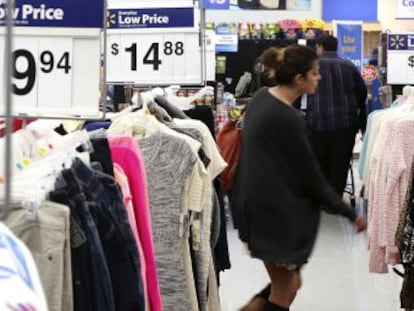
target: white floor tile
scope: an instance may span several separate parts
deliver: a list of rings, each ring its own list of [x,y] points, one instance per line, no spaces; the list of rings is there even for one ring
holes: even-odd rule
[[[366,234],[356,234],[349,221],[337,216],[323,214],[320,230],[314,251],[308,263],[303,270],[303,285],[290,311],[390,311],[399,310],[399,294],[402,282],[402,278],[393,272],[381,275],[368,273],[368,252],[366,248]],[[232,268],[221,274],[221,283],[220,292],[222,311],[236,311],[268,283],[268,277],[261,262],[249,256],[244,246],[238,238],[237,233],[229,224],[228,229],[228,235]]]
[[[356,234],[348,221],[339,217],[330,215],[324,215],[322,221],[316,246],[308,264],[303,268],[303,286],[290,310],[295,311],[388,311],[399,310],[399,294],[402,279],[394,273],[379,275],[368,273],[368,253],[366,249],[366,234]],[[268,282],[268,277],[261,262],[251,258],[238,238],[236,231],[229,229],[228,235],[229,239],[232,268],[221,274],[221,282],[220,293],[222,305],[222,311],[236,311],[243,305]]]

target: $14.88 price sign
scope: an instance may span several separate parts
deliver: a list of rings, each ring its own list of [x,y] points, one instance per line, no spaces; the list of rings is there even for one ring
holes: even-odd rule
[[[187,83],[196,84],[202,81],[201,73],[200,50],[198,43],[198,34],[190,33],[174,34],[176,33],[160,34],[114,34],[108,35],[107,44],[107,80],[110,82],[132,82],[138,84],[158,84]]]
[[[20,36],[16,36],[13,43],[12,58],[12,90],[14,105],[14,109],[13,113],[21,113],[32,109],[45,107],[53,103],[56,108],[65,108],[71,106],[72,67],[72,38],[66,38],[28,37]]]

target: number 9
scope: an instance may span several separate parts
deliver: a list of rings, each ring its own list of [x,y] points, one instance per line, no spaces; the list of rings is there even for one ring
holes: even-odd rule
[[[20,49],[12,52],[13,66],[13,77],[18,80],[27,79],[27,83],[21,89],[13,82],[12,89],[13,93],[17,95],[25,95],[31,92],[35,82],[36,72],[36,65],[35,60],[33,56],[30,51],[24,49]],[[18,71],[17,64],[19,58],[24,57],[27,63],[27,68],[23,71]]]

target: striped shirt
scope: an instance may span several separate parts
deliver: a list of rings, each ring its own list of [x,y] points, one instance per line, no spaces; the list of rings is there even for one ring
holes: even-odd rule
[[[339,58],[336,53],[326,51],[320,58],[320,73],[322,77],[319,83],[316,93],[308,96],[306,116],[306,121],[311,131],[325,131],[361,129],[365,131],[365,124],[366,120],[365,113],[365,102],[367,94],[366,86],[359,71],[350,61]]]

